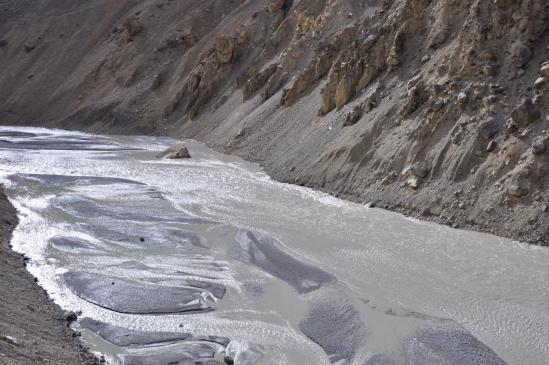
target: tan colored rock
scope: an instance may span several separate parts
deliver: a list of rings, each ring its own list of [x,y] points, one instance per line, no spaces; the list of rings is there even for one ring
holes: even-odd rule
[[[319,113],[320,115],[324,115],[328,113],[336,107],[334,102],[330,94],[325,90],[321,93],[320,102],[320,106]]]
[[[358,82],[357,91],[360,91],[368,87],[373,80],[377,77],[378,73],[374,68],[370,66],[366,66],[362,75]]]
[[[168,148],[156,156],[157,158],[170,159],[176,159],[191,158],[191,156],[185,144],[183,143],[179,143],[175,145]]]
[[[339,83],[334,96],[334,103],[338,109],[342,107],[350,100],[353,95],[353,86],[352,82],[349,78],[345,77]]]
[[[235,50],[235,41],[233,38],[225,36],[218,36],[214,41],[214,47],[217,59],[219,63],[224,64],[228,63],[232,60]]]
[[[540,119],[542,115],[540,111],[532,102],[531,98],[524,98],[520,103],[513,111],[511,115],[514,122],[518,124],[523,126],[527,126],[532,123]]]

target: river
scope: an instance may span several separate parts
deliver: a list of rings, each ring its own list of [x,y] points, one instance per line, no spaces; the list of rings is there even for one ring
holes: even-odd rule
[[[102,136],[51,129],[0,127],[0,179],[21,220],[12,237],[14,249],[30,257],[29,269],[60,307],[81,312],[76,327],[83,330],[84,339],[111,364],[224,363],[226,356],[238,364],[510,364],[545,365],[549,363],[549,250],[498,237],[414,220],[398,214],[338,199],[317,191],[271,180],[258,166],[212,150],[195,141],[185,141],[193,158],[181,160],[158,160],[156,154],[177,141],[168,138],[135,136]]]

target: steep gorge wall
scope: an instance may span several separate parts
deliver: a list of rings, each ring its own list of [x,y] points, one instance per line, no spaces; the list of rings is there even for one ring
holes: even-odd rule
[[[440,221],[540,243],[549,243],[549,151],[549,48],[549,4],[544,0],[392,0],[260,0],[174,1],[165,0],[72,2],[56,0],[6,2],[0,24],[0,119],[2,123],[57,126],[113,133],[155,133],[197,138],[221,149],[262,163],[274,178],[315,187],[358,201],[367,202]]]

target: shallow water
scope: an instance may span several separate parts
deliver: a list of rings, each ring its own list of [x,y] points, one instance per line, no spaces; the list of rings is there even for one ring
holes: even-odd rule
[[[80,326],[91,345],[115,364],[195,363],[222,363],[226,353],[242,364],[548,364],[549,355],[549,250],[496,237],[413,220],[394,213],[344,201],[310,189],[274,182],[256,166],[213,151],[196,142],[187,142],[193,159],[176,161],[156,160],[154,155],[175,141],[163,137],[108,137],[45,129],[0,127],[0,181],[8,186],[7,192],[21,218],[12,240],[15,249],[31,257],[29,269],[60,306],[82,312]]]

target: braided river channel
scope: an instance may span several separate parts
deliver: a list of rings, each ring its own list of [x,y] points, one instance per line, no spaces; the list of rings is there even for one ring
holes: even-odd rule
[[[21,220],[12,237],[13,248],[29,257],[28,268],[57,304],[80,315],[74,324],[93,351],[104,356],[109,364],[367,364],[371,365],[480,364],[549,365],[549,250],[494,236],[409,219],[398,214],[338,199],[317,191],[272,180],[258,166],[212,150],[195,141],[185,141],[193,158],[161,161],[154,156],[178,141],[166,138],[137,136],[104,136],[50,129],[0,127],[0,179]]]

